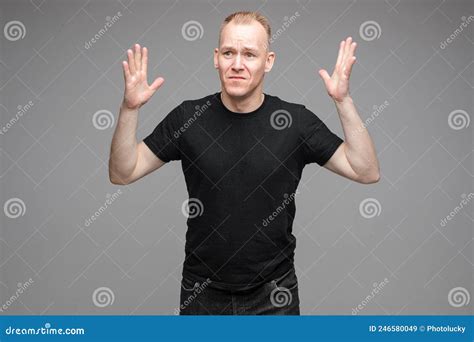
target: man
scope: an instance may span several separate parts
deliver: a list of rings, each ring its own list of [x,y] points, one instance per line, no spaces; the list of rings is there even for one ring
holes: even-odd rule
[[[334,72],[330,77],[326,70],[319,71],[328,93],[334,101],[344,130],[345,141],[330,131],[320,119],[303,105],[287,102],[263,92],[264,75],[271,70],[275,59],[275,53],[269,50],[270,27],[265,17],[255,12],[237,12],[227,17],[222,25],[219,37],[219,47],[214,50],[214,64],[221,80],[221,91],[200,99],[185,101],[171,111],[142,142],[138,143],[135,138],[139,108],[147,102],[164,81],[160,76],[149,86],[147,80],[148,50],[136,44],[134,52],[128,50],[128,62],[124,61],[125,92],[118,122],[112,141],[109,169],[110,179],[113,184],[129,184],[152,172],[171,160],[181,160],[189,197],[189,212],[185,251],[186,257],[183,266],[180,301],[180,314],[277,314],[300,315],[298,285],[293,262],[295,238],[291,232],[295,211],[294,197],[304,166],[314,162],[344,177],[360,183],[368,184],[379,181],[379,167],[373,143],[355,108],[349,93],[348,80],[355,60],[354,53],[356,46],[349,38],[341,42]]]

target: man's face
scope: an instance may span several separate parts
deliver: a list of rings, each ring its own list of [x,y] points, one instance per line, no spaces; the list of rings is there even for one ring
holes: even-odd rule
[[[219,76],[221,81],[221,85],[230,96],[243,97],[251,93],[258,87],[262,85],[265,72],[270,71],[273,65],[274,57],[274,53],[267,50],[267,35],[265,30],[259,22],[254,21],[250,24],[235,24],[231,22],[225,25],[221,33],[220,46],[214,50],[214,63],[219,72]]]

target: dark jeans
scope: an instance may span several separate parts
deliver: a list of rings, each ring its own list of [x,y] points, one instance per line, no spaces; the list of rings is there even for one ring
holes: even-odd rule
[[[298,283],[294,268],[291,268],[286,274],[261,285],[251,290],[239,291],[225,290],[213,288],[211,282],[196,282],[184,277],[182,279],[180,297],[180,315],[300,315],[298,288]]]

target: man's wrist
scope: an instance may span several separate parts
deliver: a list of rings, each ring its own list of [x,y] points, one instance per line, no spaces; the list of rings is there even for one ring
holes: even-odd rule
[[[343,98],[338,100],[334,99],[333,99],[336,105],[344,106],[345,105],[349,104],[353,104],[353,99],[348,95]]]
[[[137,107],[136,109],[127,107],[123,102],[120,107],[120,111],[118,120],[123,123],[127,124],[130,122],[136,122],[138,115],[139,110]]]
[[[130,107],[126,105],[125,101],[122,101],[121,106],[120,108],[122,112],[134,112],[138,111],[140,107],[139,106],[135,107]]]

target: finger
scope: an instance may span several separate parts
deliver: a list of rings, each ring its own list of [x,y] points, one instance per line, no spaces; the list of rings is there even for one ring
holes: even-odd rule
[[[348,37],[346,40],[344,49],[343,60],[342,62],[343,64],[347,61],[351,43],[352,41],[352,37]]]
[[[131,77],[130,72],[130,70],[127,62],[125,61],[122,62],[124,78],[126,82],[127,82],[130,77]]]
[[[346,68],[346,74],[347,78],[349,78],[351,74],[352,70],[352,66],[353,66],[356,60],[356,57],[354,56],[352,56],[348,62],[348,66]]]
[[[155,91],[156,90],[164,83],[164,79],[162,77],[158,77],[150,86],[151,89]]]
[[[147,72],[148,54],[148,50],[145,46],[143,49],[142,65],[142,69],[144,73],[145,76],[147,76]]]
[[[128,59],[128,63],[130,72],[132,75],[135,74],[136,70],[135,69],[135,63],[133,51],[130,49],[127,50]]]
[[[357,43],[355,42],[354,41],[351,45],[350,53],[350,57],[353,57],[357,46]]]
[[[327,83],[330,79],[330,77],[328,73],[325,69],[320,69],[319,72],[320,77],[322,78],[325,84],[327,84]]]
[[[357,44],[354,42],[352,42],[348,52],[347,60],[346,58],[345,64],[351,63],[354,56],[354,52]]]
[[[340,44],[338,55],[336,63],[336,68],[341,64],[344,50],[344,47],[345,41],[341,41]]]
[[[139,44],[135,44],[135,65],[137,72],[140,71],[141,71],[141,48]]]
[[[346,54],[349,50],[352,42],[352,38],[353,37],[349,36],[346,41],[345,48],[345,49]]]

